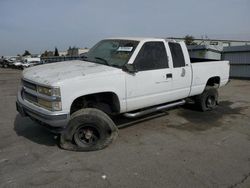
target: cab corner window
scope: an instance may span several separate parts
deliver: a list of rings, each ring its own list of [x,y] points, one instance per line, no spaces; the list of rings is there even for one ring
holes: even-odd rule
[[[169,46],[172,56],[173,62],[173,66],[174,68],[183,67],[185,66],[185,61],[182,49],[180,45],[181,44],[171,42],[170,41]]]
[[[168,58],[167,56],[165,47],[163,42],[146,42],[142,47],[139,52],[136,58],[134,63],[136,66],[137,70],[142,71],[158,69],[168,68]]]

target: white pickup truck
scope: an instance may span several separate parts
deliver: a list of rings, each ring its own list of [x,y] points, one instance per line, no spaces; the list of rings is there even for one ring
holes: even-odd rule
[[[186,46],[184,42],[176,42],[172,40],[152,38],[112,38],[103,40],[98,43],[84,56],[82,60],[78,60],[55,63],[29,68],[23,71],[22,79],[17,99],[17,110],[24,116],[28,116],[32,119],[37,121],[54,131],[60,132],[61,148],[86,151],[102,149],[108,145],[116,136],[118,130],[111,118],[116,115],[122,114],[128,118],[137,118],[153,112],[184,104],[187,99],[192,99],[202,111],[213,110],[218,103],[218,95],[217,88],[226,85],[229,80],[229,61],[191,62],[189,56]]]

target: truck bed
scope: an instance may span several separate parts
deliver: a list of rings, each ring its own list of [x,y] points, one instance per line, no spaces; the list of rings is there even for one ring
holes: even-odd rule
[[[192,66],[192,72],[193,74],[191,87],[190,96],[193,96],[202,93],[205,88],[206,84],[208,80],[206,79],[213,77],[219,77],[220,79],[220,83],[219,87],[223,86],[228,82],[229,78],[229,69],[230,71],[229,61],[204,61],[202,62],[196,62],[191,64]]]

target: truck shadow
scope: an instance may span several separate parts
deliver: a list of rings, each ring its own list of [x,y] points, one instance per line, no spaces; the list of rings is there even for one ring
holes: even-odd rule
[[[124,117],[120,116],[113,119],[115,123],[120,129],[135,125],[136,124],[142,123],[145,121],[163,116],[168,115],[168,113],[172,114],[168,120],[167,127],[188,131],[204,131],[210,129],[214,127],[219,127],[227,123],[229,123],[239,116],[244,116],[243,111],[249,107],[247,106],[231,107],[234,103],[230,101],[221,101],[217,108],[211,111],[202,112],[198,109],[196,105],[188,103],[178,109],[176,115],[172,115],[175,114],[170,112],[179,107],[172,108],[167,111],[163,111],[148,115],[141,118],[133,119],[128,119]],[[179,116],[181,120],[183,118],[187,121],[184,123],[180,123],[182,122],[176,123],[174,118],[178,118]],[[227,117],[226,120],[223,118]]]
[[[53,146],[57,145],[57,140],[54,138],[55,136],[56,135],[48,131],[44,128],[39,125],[30,119],[25,117],[22,117],[18,114],[15,119],[14,124],[14,130],[18,136],[21,136],[26,138],[33,142],[37,143],[37,144],[49,146]]]
[[[174,128],[182,130],[193,131],[204,131],[210,129],[214,127],[219,127],[224,125],[225,124],[232,124],[233,120],[237,118],[241,118],[238,116],[243,116],[245,115],[241,112],[248,108],[248,106],[232,107],[234,103],[230,101],[221,101],[217,107],[217,108],[211,111],[203,112],[199,111],[195,105],[190,105],[188,104],[182,107],[184,108],[178,112],[178,115],[185,118],[188,122],[177,126],[169,124],[168,127]],[[227,119],[224,118],[227,117]]]
[[[186,105],[179,109],[177,113],[177,117],[179,116],[184,118],[189,122],[182,124],[171,124],[171,120],[168,124],[167,127],[183,130],[190,131],[204,131],[213,127],[218,127],[224,125],[220,120],[225,116],[229,116],[242,115],[241,112],[249,107],[242,107],[232,108],[231,106],[233,103],[229,101],[222,101],[218,107],[215,110],[207,112],[200,112],[195,106],[191,105]],[[58,140],[55,138],[56,134],[50,132],[45,128],[39,125],[30,119],[22,117],[18,114],[15,119],[14,126],[14,130],[18,136],[24,137],[38,144],[49,146],[54,146],[58,145]],[[169,112],[165,111],[162,111],[145,116],[141,118],[134,119],[130,119],[126,118],[121,115],[112,118],[117,127],[121,129],[136,125],[152,119],[153,119],[168,115]]]

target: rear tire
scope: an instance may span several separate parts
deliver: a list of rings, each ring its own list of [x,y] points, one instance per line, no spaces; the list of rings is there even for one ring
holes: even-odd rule
[[[200,111],[210,111],[214,109],[215,109],[218,104],[218,90],[216,88],[212,87],[206,87],[203,93],[195,97],[195,102]]]
[[[67,127],[66,132],[61,134],[60,141],[60,146],[65,149],[69,150],[84,151],[91,151],[104,149],[106,147],[116,138],[118,134],[118,130],[114,122],[110,119],[108,115],[101,111],[97,109],[93,108],[87,108],[79,110],[72,114],[71,118]]]

